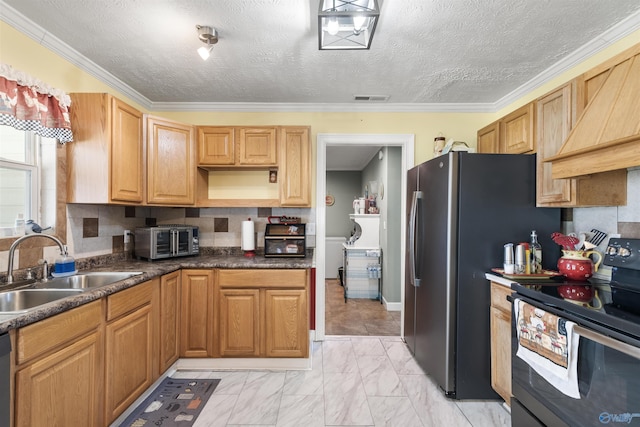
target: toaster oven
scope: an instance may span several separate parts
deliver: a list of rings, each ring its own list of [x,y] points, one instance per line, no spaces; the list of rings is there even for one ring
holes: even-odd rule
[[[136,257],[149,260],[172,258],[199,254],[199,228],[196,226],[178,225],[162,225],[150,227],[135,228],[135,248],[134,252]]]

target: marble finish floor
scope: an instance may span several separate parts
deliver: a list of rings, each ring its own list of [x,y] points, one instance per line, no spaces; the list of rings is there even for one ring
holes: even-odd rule
[[[344,297],[344,289],[340,284],[339,279],[326,279],[325,284],[325,330],[327,335],[372,336],[400,336],[401,311],[387,311],[381,301],[365,299],[348,299],[345,304]]]
[[[171,376],[186,378],[221,378],[220,382],[193,427],[241,426],[308,427],[337,426],[466,427],[485,427],[510,426],[510,416],[499,401],[454,401],[447,399],[417,365],[399,337],[346,337],[328,336],[325,341],[313,343],[312,370],[296,371],[276,371],[258,370],[236,371],[177,371]]]

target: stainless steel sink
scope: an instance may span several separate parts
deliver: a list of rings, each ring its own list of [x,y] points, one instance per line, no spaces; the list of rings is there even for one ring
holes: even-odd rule
[[[37,307],[54,301],[81,293],[82,289],[22,289],[0,293],[0,314],[15,314],[27,312]]]
[[[72,276],[55,278],[41,284],[41,287],[49,289],[68,289],[87,290],[103,286],[114,283],[118,281],[124,280],[136,275],[142,274],[142,272],[94,272],[90,273],[77,274]]]

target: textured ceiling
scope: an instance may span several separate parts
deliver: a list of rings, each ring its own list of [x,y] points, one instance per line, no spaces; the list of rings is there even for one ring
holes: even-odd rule
[[[380,0],[381,15],[370,51],[319,51],[317,36],[318,0],[101,0],[2,0],[13,15],[23,15],[33,26],[32,37],[40,32],[41,42],[49,47],[57,38],[113,76],[114,80],[148,103],[354,103],[353,95],[389,95],[387,103],[452,103],[475,104],[496,102],[624,19],[640,12],[640,2],[635,0]],[[195,51],[203,44],[197,38],[196,24],[213,26],[219,31],[219,39],[208,61],[203,61]]]

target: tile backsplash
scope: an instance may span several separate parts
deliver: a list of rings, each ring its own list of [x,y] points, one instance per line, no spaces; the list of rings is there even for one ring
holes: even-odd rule
[[[262,249],[265,228],[269,215],[300,217],[304,223],[315,222],[315,210],[308,208],[172,208],[154,207],[131,207],[104,205],[91,205],[69,204],[67,208],[67,244],[70,254],[77,259],[122,252],[125,250],[124,239],[124,231],[151,224],[183,224],[200,226],[200,247],[240,247],[241,239],[241,223],[249,217],[255,222],[257,247]],[[17,248],[14,262],[15,270],[36,266],[40,259],[45,259],[52,264],[59,254],[58,247],[34,245],[26,244]],[[0,247],[0,278],[5,277],[8,264],[8,244]],[[307,247],[315,247],[315,236],[307,236]]]

